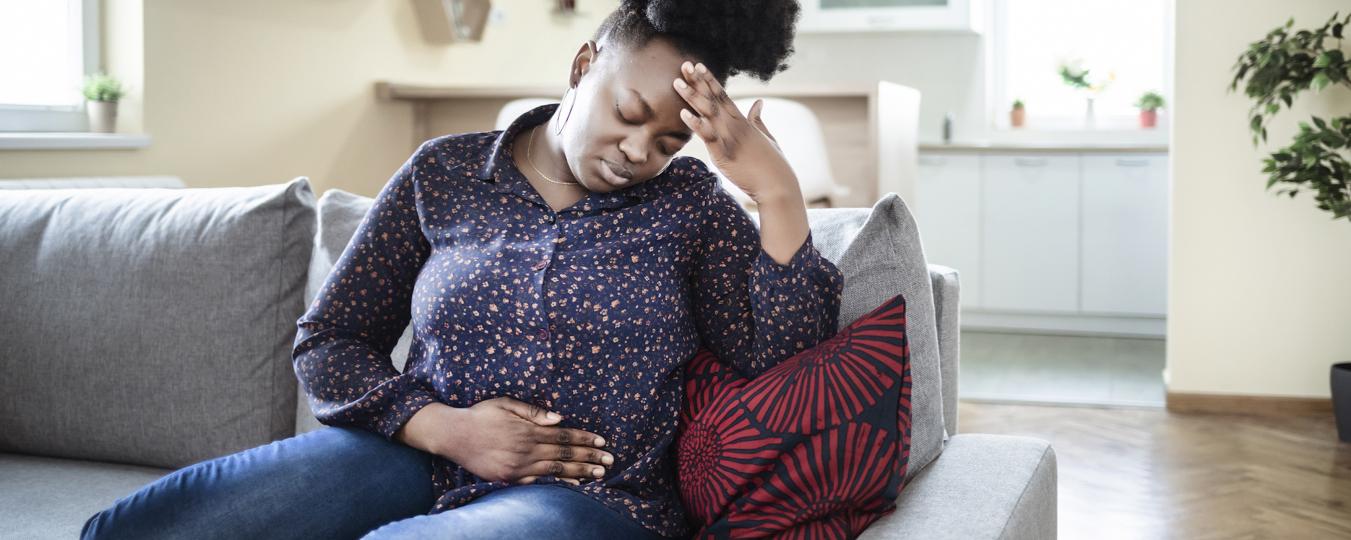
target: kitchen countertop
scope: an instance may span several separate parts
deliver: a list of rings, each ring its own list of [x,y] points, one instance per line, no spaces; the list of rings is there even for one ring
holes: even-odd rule
[[[919,143],[919,151],[924,152],[965,152],[976,153],[999,152],[1033,153],[1038,152],[1091,152],[1114,153],[1169,153],[1169,146],[1165,143],[1118,143],[1112,144],[1094,143],[1052,142],[1043,143],[1021,142],[958,141],[947,143],[935,141],[927,141]]]

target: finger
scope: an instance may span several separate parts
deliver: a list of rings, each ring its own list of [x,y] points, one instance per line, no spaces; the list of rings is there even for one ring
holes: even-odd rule
[[[718,115],[717,104],[713,102],[712,95],[706,91],[706,86],[695,73],[693,64],[687,61],[682,64],[681,77],[673,80],[673,85],[679,95],[689,103],[692,110],[702,118],[714,118]]]
[[[763,106],[763,99],[757,99],[750,109],[749,115],[753,125],[772,141],[777,142],[773,135],[769,131],[762,118]]]
[[[508,398],[502,401],[503,408],[537,424],[546,426],[555,424],[562,419],[561,415],[555,412],[547,410],[540,406],[511,398]]]
[[[561,478],[567,477],[580,479],[584,478],[591,479],[602,478],[605,473],[605,468],[599,465],[553,460],[540,460],[526,467],[524,472],[530,475],[551,475]]]
[[[686,108],[682,108],[681,113],[681,117],[687,126],[704,141],[706,145],[716,142],[718,138],[716,130],[704,119],[697,116]]]
[[[541,426],[535,430],[535,442],[544,443],[571,444],[592,447],[603,447],[606,441],[598,435],[583,430],[570,428],[561,428]]]
[[[695,65],[695,73],[700,83],[700,89],[712,102],[719,113],[726,113],[734,117],[739,117],[740,113],[733,101],[713,75],[701,62]]]
[[[531,475],[533,476],[528,476],[518,479],[517,483],[524,484],[528,484],[533,483],[537,480],[538,476]]]
[[[554,459],[562,461],[572,461],[584,463],[598,464],[604,466],[608,466],[614,464],[614,455],[598,449],[575,445],[561,445],[542,443],[536,445],[529,456],[533,459]]]

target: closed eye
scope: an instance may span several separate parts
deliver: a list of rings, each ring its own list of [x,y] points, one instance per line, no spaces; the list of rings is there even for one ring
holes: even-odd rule
[[[625,118],[617,103],[616,102],[615,107],[616,116],[624,123],[630,125],[640,125],[642,122],[634,122]],[[665,155],[671,155],[673,152],[658,144],[658,150]]]

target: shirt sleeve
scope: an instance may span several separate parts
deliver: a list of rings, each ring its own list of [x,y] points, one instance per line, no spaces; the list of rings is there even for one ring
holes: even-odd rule
[[[759,232],[746,209],[715,180],[705,202],[694,255],[691,283],[693,317],[704,346],[747,378],[754,378],[790,357],[836,334],[843,284],[842,272],[814,248],[811,232],[785,266],[779,263],[762,248]]]
[[[411,297],[417,276],[431,249],[423,233],[418,211],[418,169],[426,162],[429,143],[424,143],[398,170],[382,188],[305,313],[298,320],[292,355],[293,365],[300,384],[319,423],[331,426],[354,426],[380,434],[389,441],[414,413],[437,399],[434,393],[405,374],[395,370],[390,355],[410,320]]]

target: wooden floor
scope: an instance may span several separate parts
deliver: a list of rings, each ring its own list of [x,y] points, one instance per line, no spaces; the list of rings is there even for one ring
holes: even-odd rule
[[[1059,539],[1351,539],[1351,443],[1338,443],[1332,416],[1270,418],[1172,413],[1165,410],[1134,408],[1117,409],[1059,406],[1000,404],[963,401],[960,406],[958,431],[965,433],[996,433],[1032,436],[1051,441],[1057,454]]]

